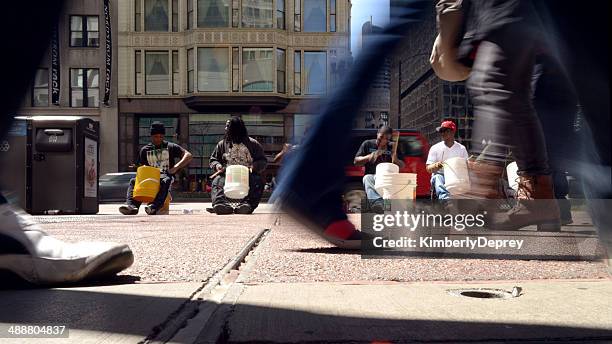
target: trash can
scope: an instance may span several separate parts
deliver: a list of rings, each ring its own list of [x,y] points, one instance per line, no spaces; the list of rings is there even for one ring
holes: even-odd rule
[[[25,197],[22,196],[21,204],[29,214],[94,214],[98,213],[99,123],[87,118],[66,116],[36,116],[16,119],[19,126],[24,120],[26,133],[25,148]],[[17,158],[9,164],[15,168],[3,168],[0,172],[3,180],[6,176],[17,172],[23,163]],[[14,193],[18,196],[23,182],[13,176],[16,184],[3,186],[15,189]],[[13,135],[8,139],[19,144],[18,136]],[[21,155],[22,148],[15,147],[15,154]]]

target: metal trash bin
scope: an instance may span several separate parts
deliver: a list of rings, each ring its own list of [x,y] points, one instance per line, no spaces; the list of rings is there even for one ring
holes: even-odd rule
[[[22,121],[25,121],[26,138],[25,157],[25,188],[17,176],[8,176],[22,168],[22,159],[14,155],[21,155],[22,147],[15,147],[12,156],[6,155],[13,160],[8,163],[13,168],[4,168],[0,171],[1,179],[12,180],[14,184],[5,182],[4,188],[21,197],[21,205],[29,214],[96,214],[99,210],[98,204],[99,138],[99,123],[87,118],[63,116],[36,116],[17,119],[17,126],[23,126]],[[18,131],[13,130],[8,142],[15,141],[15,145],[24,140],[13,134]],[[22,129],[19,133],[24,134]]]

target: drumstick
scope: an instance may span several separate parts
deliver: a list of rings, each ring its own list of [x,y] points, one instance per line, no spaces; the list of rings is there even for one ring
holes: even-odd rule
[[[209,175],[209,179],[213,179],[217,176],[223,172],[223,170],[220,170],[216,172],[210,176]]]
[[[400,137],[398,132],[398,134],[393,148],[392,157],[392,161],[396,160],[397,156],[397,148],[399,144],[399,139]]]

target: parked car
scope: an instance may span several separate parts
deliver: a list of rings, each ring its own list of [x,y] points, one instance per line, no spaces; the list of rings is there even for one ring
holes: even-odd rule
[[[124,202],[126,198],[126,193],[130,180],[136,177],[136,172],[119,172],[117,173],[108,173],[101,176],[99,180],[99,202]]]

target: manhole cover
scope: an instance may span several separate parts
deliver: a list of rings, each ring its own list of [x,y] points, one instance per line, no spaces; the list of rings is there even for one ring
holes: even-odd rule
[[[472,288],[470,289],[456,289],[448,290],[449,294],[456,296],[485,299],[508,299],[514,297],[512,292],[501,289],[481,288]]]

